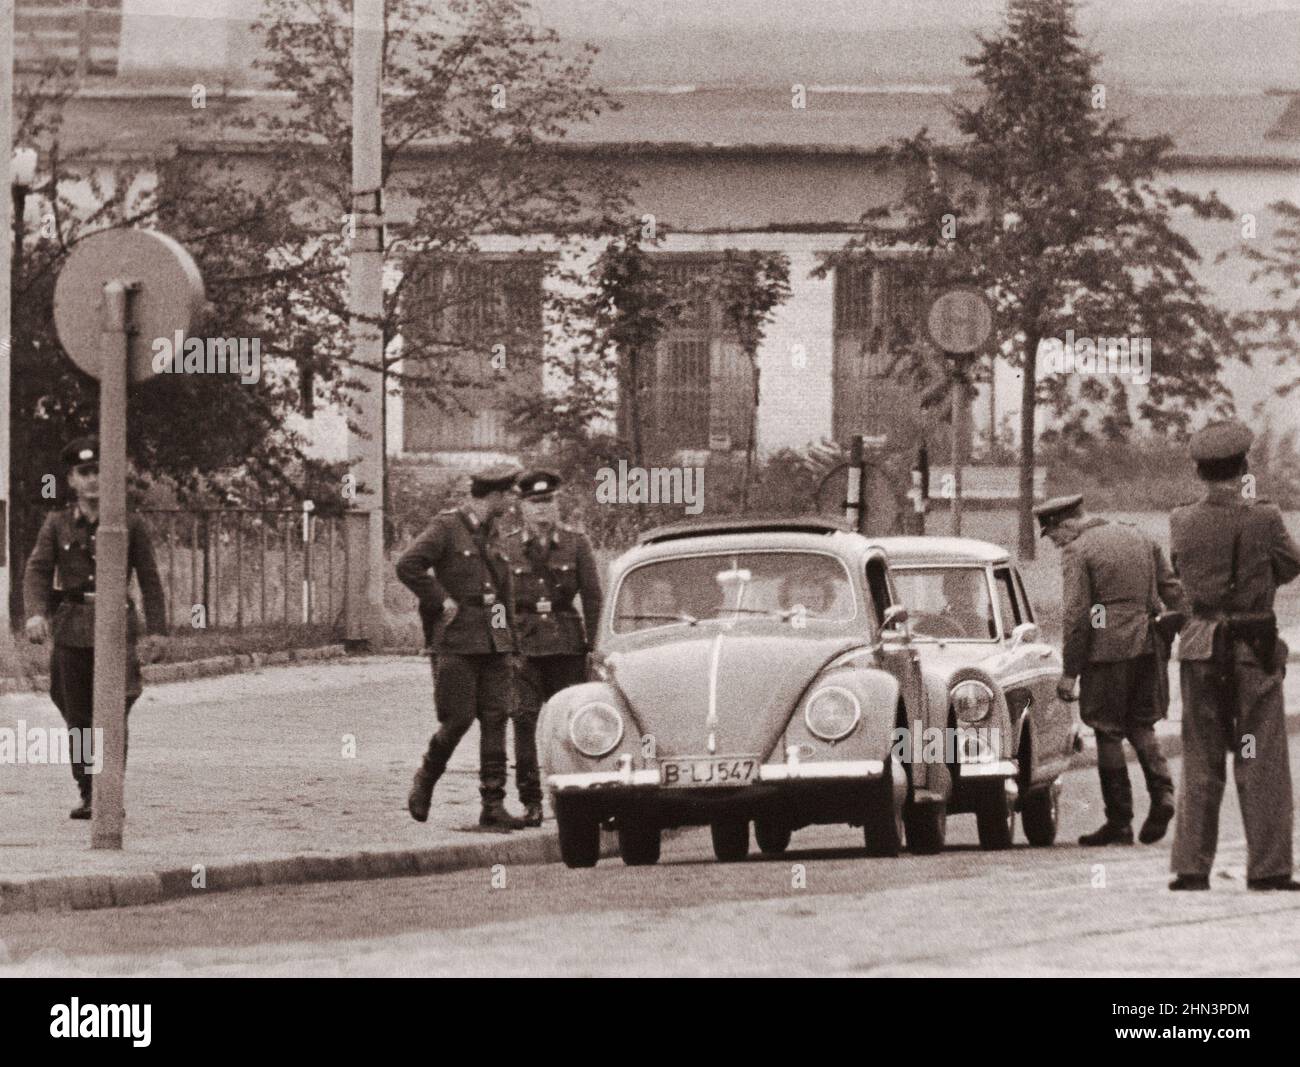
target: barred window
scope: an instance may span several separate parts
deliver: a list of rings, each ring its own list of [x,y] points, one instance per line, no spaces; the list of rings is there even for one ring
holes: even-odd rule
[[[74,71],[79,78],[88,75],[117,75],[122,26],[122,0],[18,0],[15,10],[15,68],[20,73],[40,72],[51,60]]]

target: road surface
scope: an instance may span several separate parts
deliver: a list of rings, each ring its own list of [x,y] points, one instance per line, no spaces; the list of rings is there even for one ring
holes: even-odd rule
[[[439,876],[253,890],[140,908],[11,916],[0,921],[0,975],[652,975],[1300,975],[1300,901],[1295,894],[1248,893],[1244,887],[1244,845],[1234,792],[1225,800],[1219,861],[1210,894],[1170,894],[1166,889],[1169,839],[1157,846],[1082,850],[1072,842],[1100,822],[1100,800],[1093,769],[1078,769],[1064,778],[1061,843],[1047,850],[1018,844],[1009,854],[978,851],[972,815],[950,820],[948,849],[940,855],[867,860],[849,828],[814,828],[796,833],[789,854],[727,866],[714,862],[706,831],[689,831],[665,843],[663,861],[654,868],[626,868],[614,857],[593,870],[571,871],[559,865],[473,870]],[[1139,812],[1146,797],[1134,773]]]

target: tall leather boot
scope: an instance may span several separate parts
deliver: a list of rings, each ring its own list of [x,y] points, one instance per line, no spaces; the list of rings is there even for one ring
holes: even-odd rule
[[[81,798],[80,804],[69,812],[69,818],[76,820],[87,820],[92,818],[92,806],[93,784],[89,779],[77,782]]]
[[[1141,843],[1150,844],[1157,842],[1163,838],[1175,813],[1174,796],[1174,785],[1153,727],[1149,726],[1131,731],[1130,738],[1142,768],[1151,803],[1149,813],[1139,832],[1138,838]]]
[[[523,829],[526,825],[524,821],[512,815],[506,807],[503,800],[483,798],[482,808],[479,824],[481,828],[508,831]]]
[[[433,790],[440,775],[435,769],[431,768],[426,757],[416,773],[408,797],[408,811],[417,822],[426,822],[429,815]]]
[[[1110,845],[1133,845],[1131,788],[1126,766],[1122,762],[1117,766],[1098,766],[1107,821],[1100,829],[1079,838],[1079,845],[1086,847],[1096,847]]]

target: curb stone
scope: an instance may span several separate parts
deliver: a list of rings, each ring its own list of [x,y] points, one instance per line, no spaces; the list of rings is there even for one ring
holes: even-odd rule
[[[132,874],[55,876],[15,882],[0,881],[0,914],[130,907],[186,898],[193,895],[259,887],[403,877],[452,872],[503,863],[521,866],[543,865],[559,860],[558,836],[552,833],[530,837],[451,845],[416,850],[367,851],[338,855],[309,855],[205,866],[206,889],[192,889],[193,871],[187,867]],[[613,834],[602,834],[601,857],[617,854],[617,844]]]

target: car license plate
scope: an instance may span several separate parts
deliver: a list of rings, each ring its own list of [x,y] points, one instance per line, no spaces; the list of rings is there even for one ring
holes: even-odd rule
[[[664,759],[660,765],[662,786],[669,787],[742,786],[758,782],[760,763],[759,757],[708,757],[704,758]]]

